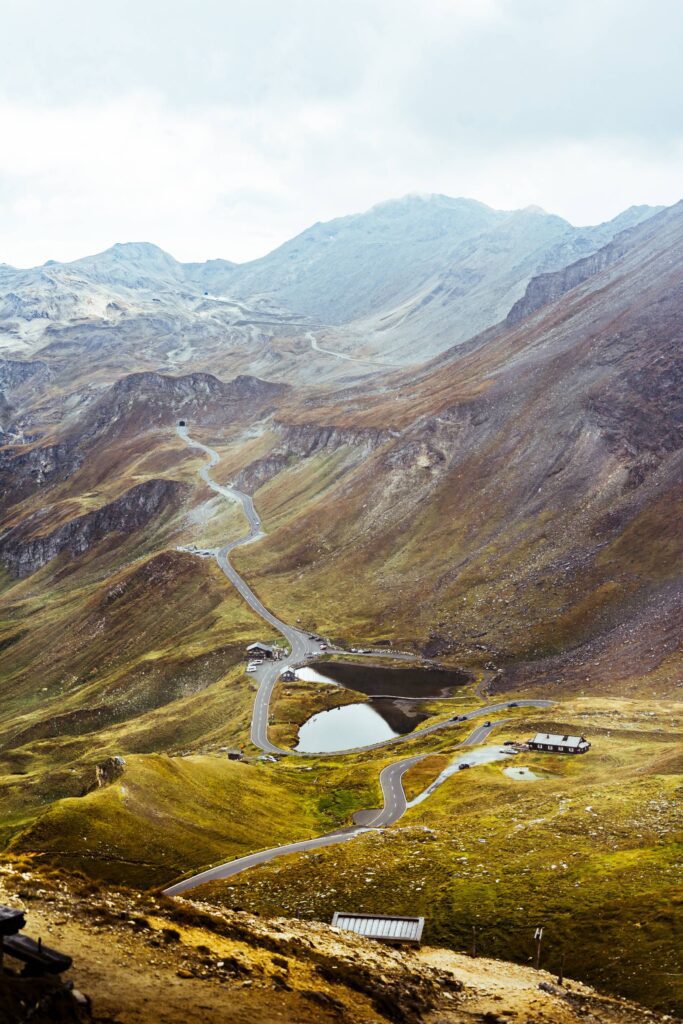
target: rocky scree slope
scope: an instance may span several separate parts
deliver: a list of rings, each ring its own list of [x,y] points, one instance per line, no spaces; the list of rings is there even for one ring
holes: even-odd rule
[[[115,246],[105,252],[70,264],[51,263],[29,270],[6,268],[0,278],[0,353],[26,361],[40,352],[41,358],[57,368],[65,386],[79,380],[111,382],[123,373],[144,369],[217,368],[234,373],[247,366],[276,364],[280,355],[270,347],[273,337],[301,334],[303,319],[259,301],[254,308],[243,301],[212,295],[186,275],[183,266],[151,244],[132,243]]]
[[[244,297],[263,296],[326,324],[351,324],[348,344],[343,347],[356,356],[390,356],[400,362],[419,363],[452,345],[466,340],[504,317],[535,273],[559,268],[601,247],[625,227],[656,212],[648,207],[633,208],[605,225],[577,229],[564,220],[535,207],[510,212],[495,210],[472,200],[432,195],[410,196],[377,205],[367,212],[316,225],[260,260],[231,269],[224,286],[233,294]]]

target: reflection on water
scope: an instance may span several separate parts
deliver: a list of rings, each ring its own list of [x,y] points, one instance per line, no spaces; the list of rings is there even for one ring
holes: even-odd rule
[[[421,702],[427,699],[449,698],[455,689],[468,680],[466,674],[456,670],[444,671],[419,668],[394,668],[376,665],[321,661],[296,670],[298,680],[340,686],[366,694],[372,698],[369,702],[351,704],[315,714],[300,728],[297,750],[304,752],[329,752],[371,745],[412,731],[428,717],[427,712],[421,710]]]
[[[339,685],[335,680],[323,674],[315,668],[311,666],[306,666],[296,669],[296,675],[298,679],[307,682],[322,683],[335,686]]]
[[[298,751],[310,753],[338,751],[384,741],[398,735],[384,718],[368,703],[357,703],[335,708],[315,714],[303,724],[299,731]]]
[[[418,667],[398,668],[369,664],[321,661],[297,672],[301,679],[308,679],[304,672],[315,673],[315,681],[331,682],[370,696],[387,696],[407,698],[447,697],[452,695],[454,688],[464,685],[469,679],[467,673],[457,670],[437,670]]]

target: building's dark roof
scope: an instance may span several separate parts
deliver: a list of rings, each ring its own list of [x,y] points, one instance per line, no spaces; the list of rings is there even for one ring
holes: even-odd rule
[[[332,925],[338,928],[351,931],[364,936],[391,942],[408,942],[419,943],[421,938],[424,925],[424,917],[403,917],[341,913],[337,912],[333,918]]]

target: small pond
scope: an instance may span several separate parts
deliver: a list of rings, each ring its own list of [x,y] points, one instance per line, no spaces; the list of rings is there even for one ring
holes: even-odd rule
[[[330,752],[368,745],[393,738],[398,734],[384,717],[369,702],[345,705],[315,714],[304,723],[300,729],[296,750],[308,753],[317,753]]]
[[[547,775],[537,773],[524,766],[515,766],[503,769],[503,773],[510,778],[519,781],[535,781],[547,778]]]
[[[320,661],[297,670],[297,677],[304,681],[339,686],[365,694],[371,698],[368,702],[350,704],[315,714],[300,727],[297,750],[304,752],[330,752],[372,745],[414,731],[429,715],[421,709],[421,702],[430,699],[450,699],[456,689],[470,680],[466,673],[455,670],[435,670],[418,667],[400,668],[366,664]]]
[[[430,785],[426,790],[409,802],[408,806],[413,807],[420,803],[433,793],[442,783],[451,776],[463,770],[459,766],[465,762],[470,768],[480,765],[506,759],[515,755],[505,746],[492,745],[468,749],[464,748],[459,752],[457,756],[440,774]],[[505,773],[515,769],[504,769]]]
[[[365,664],[331,661],[320,661],[296,672],[300,678],[336,684],[374,697],[379,696],[398,697],[406,699],[447,698],[452,696],[455,689],[464,686],[470,679],[467,673],[456,669],[446,670],[418,667],[398,668],[374,664]]]

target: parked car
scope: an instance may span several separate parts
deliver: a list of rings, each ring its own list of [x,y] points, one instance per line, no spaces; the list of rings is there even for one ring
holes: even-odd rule
[[[256,663],[252,661],[251,661],[247,664],[246,671],[249,673],[253,673],[256,669],[258,667]]]
[[[516,742],[512,740],[507,740],[503,742],[503,745],[512,745]]]
[[[461,770],[467,769],[471,767],[470,763],[464,762],[463,762],[458,765],[458,769]]]
[[[325,643],[320,643],[319,646],[321,651],[324,651],[328,649],[328,645]]]

